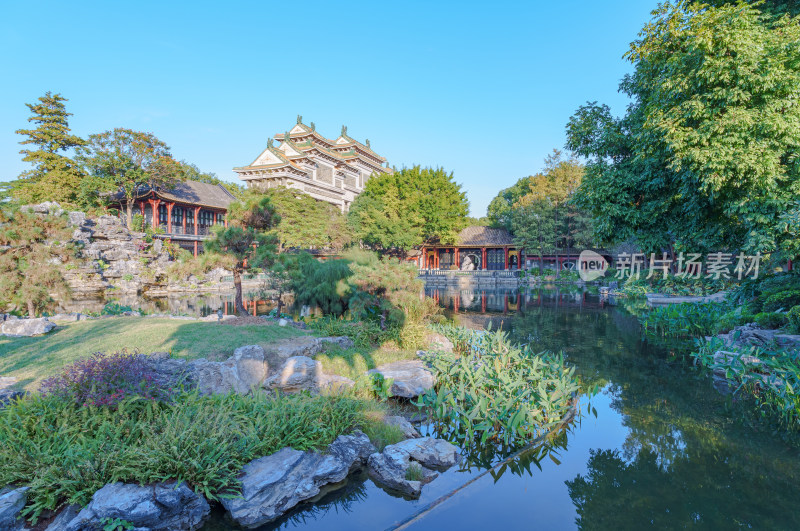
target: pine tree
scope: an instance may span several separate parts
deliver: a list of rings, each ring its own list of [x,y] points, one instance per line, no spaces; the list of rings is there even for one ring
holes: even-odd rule
[[[85,175],[78,165],[69,157],[61,153],[85,144],[84,140],[72,134],[67,120],[71,113],[66,112],[64,102],[68,100],[59,94],[52,95],[49,91],[39,98],[39,104],[26,104],[33,114],[27,120],[36,124],[35,129],[20,129],[15,133],[28,137],[19,144],[35,146],[35,149],[24,149],[19,152],[23,155],[23,161],[32,163],[33,168],[22,173],[12,186],[11,194],[19,201],[26,203],[36,203],[44,201],[56,201],[60,203],[72,204],[76,203],[80,182]]]

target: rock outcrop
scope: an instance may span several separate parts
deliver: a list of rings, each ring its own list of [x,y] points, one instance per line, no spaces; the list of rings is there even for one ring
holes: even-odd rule
[[[408,360],[390,363],[379,366],[375,369],[368,371],[368,374],[379,374],[385,379],[392,379],[391,392],[391,396],[406,398],[413,398],[423,394],[435,384],[435,379],[433,375],[421,360]]]
[[[0,323],[0,334],[8,336],[27,337],[46,334],[57,326],[46,318],[33,318],[31,319],[7,319]]]
[[[9,402],[19,397],[23,396],[25,392],[14,388],[13,386],[17,383],[17,379],[13,377],[0,377],[0,409],[4,408]]]
[[[170,358],[167,353],[152,353],[151,365],[156,373],[168,381],[181,382],[188,388],[196,388],[204,395],[234,393],[245,394],[258,387],[289,393],[305,390],[314,391],[333,391],[354,385],[351,379],[323,373],[321,364],[308,356],[321,352],[330,344],[345,345],[349,338],[332,337],[326,338],[300,337],[272,344],[265,349],[258,345],[240,346],[226,361],[212,361],[201,359],[189,361]]]
[[[748,347],[753,346],[764,347],[768,347],[773,345],[789,349],[800,349],[800,335],[795,335],[783,334],[776,330],[762,329],[754,323],[751,323],[736,327],[727,334],[720,334],[719,337],[730,347]]]
[[[423,485],[431,481],[438,476],[437,470],[441,471],[450,467],[458,462],[459,456],[458,448],[442,439],[425,437],[411,439],[392,445],[387,446],[382,453],[373,453],[368,460],[370,477],[378,483],[408,496],[419,497]]]
[[[14,489],[10,488],[0,489],[0,529],[7,531],[20,531],[24,529],[24,521],[19,514],[24,507],[26,502],[28,487]]]
[[[126,521],[138,528],[144,528],[154,531],[181,530],[192,531],[200,528],[210,512],[210,507],[206,500],[192,491],[185,483],[174,484],[164,483],[143,486],[116,482],[106,485],[94,494],[90,503],[83,509],[64,527],[64,531],[82,531],[86,529],[101,529],[106,520],[118,519]]]
[[[401,430],[402,434],[406,439],[417,438],[421,437],[421,436],[417,429],[405,418],[401,416],[394,415],[384,417],[384,423],[387,425],[396,427]]]
[[[245,527],[257,527],[273,521],[298,504],[319,494],[322,487],[343,481],[351,470],[365,463],[369,455],[375,450],[365,434],[356,432],[352,435],[340,435],[330,446],[324,455],[309,451],[303,452],[289,448],[285,448],[271,455],[254,460],[245,466],[241,477],[242,485],[242,497],[223,499],[222,503],[234,521]]]

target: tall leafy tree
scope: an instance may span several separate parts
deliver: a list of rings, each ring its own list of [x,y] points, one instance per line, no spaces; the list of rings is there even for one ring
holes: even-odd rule
[[[169,188],[186,178],[186,168],[172,158],[169,147],[151,133],[140,132],[122,128],[112,130],[90,136],[81,156],[82,161],[90,172],[107,190],[121,192],[126,200],[126,214],[128,229],[132,226],[134,199],[146,188],[164,187]]]
[[[741,3],[710,6],[685,2],[661,4],[626,56],[634,65],[634,73],[624,78],[619,88],[634,100],[622,118],[612,116],[607,106],[590,103],[580,108],[567,124],[568,147],[589,159],[586,176],[578,195],[579,203],[589,209],[597,220],[598,236],[610,242],[632,238],[646,250],[686,248],[699,251],[726,249],[771,252],[789,244],[780,219],[800,190],[800,20]]]
[[[351,241],[352,237],[347,226],[345,215],[335,206],[315,199],[307,194],[284,187],[267,189],[264,193],[271,201],[281,218],[281,222],[277,225],[276,230],[281,248],[296,249],[331,249],[336,251],[340,250]]]
[[[75,204],[78,198],[78,189],[84,174],[79,165],[65,153],[85,144],[84,140],[72,134],[67,120],[73,115],[67,112],[64,102],[69,101],[59,94],[53,94],[49,91],[39,98],[38,104],[26,104],[32,114],[27,120],[37,126],[32,129],[20,129],[15,132],[27,138],[19,143],[31,147],[20,150],[24,161],[31,163],[33,167],[22,173],[12,185],[11,193],[18,201],[26,203],[36,203],[44,201],[56,201],[62,203]]]
[[[275,261],[277,239],[272,230],[281,221],[268,197],[251,197],[248,201],[234,203],[230,207],[228,216],[229,222],[227,227],[217,226],[212,238],[205,243],[205,250],[230,256],[236,261],[232,267],[235,289],[235,308],[237,313],[244,316],[249,315],[243,303],[242,282],[242,273],[251,268],[269,268]]]
[[[364,190],[352,204],[348,218],[348,222],[357,238],[369,245],[385,250],[404,250],[435,242],[450,244],[455,243],[458,233],[465,225],[469,206],[465,193],[453,179],[453,175],[440,168],[423,168],[416,166],[391,173],[373,177],[368,181]]]

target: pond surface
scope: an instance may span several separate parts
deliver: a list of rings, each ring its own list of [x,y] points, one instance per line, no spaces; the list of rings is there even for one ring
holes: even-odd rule
[[[439,497],[478,477],[452,497],[403,528],[418,530],[467,529],[578,529],[700,528],[800,529],[800,451],[749,413],[752,404],[734,403],[715,389],[710,378],[686,361],[687,345],[654,344],[643,340],[637,320],[626,311],[578,287],[518,293],[514,291],[430,291],[455,321],[474,328],[503,326],[519,342],[530,343],[535,350],[562,350],[587,389],[598,384],[603,391],[590,400],[597,415],[587,414],[587,399],[583,397],[583,418],[544,446],[526,453],[506,466],[485,475],[485,463],[467,462],[447,472],[425,487],[419,500],[411,501],[386,493],[363,475],[349,478],[347,486],[263,529],[393,529]],[[232,528],[219,512],[205,530]],[[497,463],[501,457],[488,455],[483,460]]]

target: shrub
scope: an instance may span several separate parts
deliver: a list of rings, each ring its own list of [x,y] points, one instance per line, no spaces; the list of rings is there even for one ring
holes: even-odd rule
[[[791,308],[787,315],[789,325],[790,329],[793,333],[800,333],[800,304]]]
[[[132,221],[131,228],[133,231],[140,232],[144,232],[145,228],[145,220],[143,215],[139,214],[134,214],[132,217]]]
[[[43,381],[40,389],[43,396],[53,396],[81,406],[104,406],[115,407],[122,401],[129,397],[136,396],[152,400],[166,400],[174,393],[173,388],[175,382],[162,381],[152,369],[146,356],[136,352],[130,353],[125,350],[111,354],[97,353],[88,358],[82,359],[64,368],[61,373]]]
[[[755,315],[755,322],[761,327],[767,329],[774,329],[779,328],[787,324],[788,320],[787,315],[783,313],[767,312],[763,312]]]
[[[126,312],[132,312],[133,310],[130,306],[126,306],[120,305],[118,302],[113,301],[106,303],[101,311],[101,315],[109,315],[116,316],[121,315]]]
[[[800,304],[800,290],[786,290],[773,294],[766,298],[763,305],[763,311],[768,312],[774,312],[780,310],[788,310],[793,307]]]

